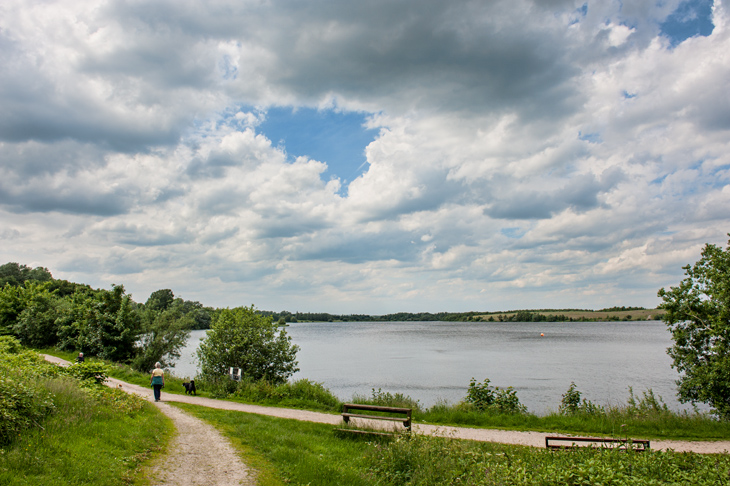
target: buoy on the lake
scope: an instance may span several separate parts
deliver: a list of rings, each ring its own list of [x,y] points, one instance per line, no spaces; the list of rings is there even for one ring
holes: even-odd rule
[[[544,333],[539,334],[542,336],[540,337],[544,337]]]

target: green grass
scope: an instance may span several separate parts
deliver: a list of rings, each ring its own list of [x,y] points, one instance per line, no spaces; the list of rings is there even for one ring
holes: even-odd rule
[[[0,449],[0,484],[9,486],[24,485],[42,486],[83,485],[99,485],[141,484],[145,481],[137,475],[137,468],[141,462],[162,449],[173,433],[172,423],[151,404],[142,402],[130,408],[127,398],[115,397],[115,389],[98,393],[80,388],[75,380],[60,377],[46,380],[41,384],[52,393],[56,411],[38,427],[25,431],[10,444]]]
[[[563,415],[556,413],[540,416],[531,414],[517,415],[507,415],[480,413],[465,407],[437,405],[426,411],[414,414],[414,420],[443,425],[465,426],[511,430],[578,434],[579,435],[599,435],[636,438],[686,440],[726,440],[730,438],[730,423],[717,420],[707,415],[691,413],[686,414],[670,412],[651,415],[637,415],[624,406],[607,410],[605,414],[589,414]]]
[[[244,462],[265,472],[265,479],[259,479],[261,486],[287,485],[388,485],[433,486],[446,484],[485,485],[506,484],[513,485],[655,485],[664,484],[703,485],[726,484],[730,473],[730,455],[704,456],[699,454],[652,451],[641,453],[594,450],[552,451],[543,449],[418,436],[400,436],[394,440],[381,440],[371,437],[340,435],[330,426],[180,404],[181,408],[214,425],[241,451]]]
[[[230,412],[177,403],[175,405],[212,424],[225,435],[231,438],[233,445],[241,451],[244,462],[261,472],[258,479],[261,486],[287,484],[315,484],[319,486],[364,485],[373,484],[362,477],[362,471],[368,467],[366,455],[371,445],[361,440],[344,440],[335,436],[331,425],[295,421],[238,412]]]

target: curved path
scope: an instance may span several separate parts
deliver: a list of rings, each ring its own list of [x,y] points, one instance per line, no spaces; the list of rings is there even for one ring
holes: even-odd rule
[[[511,431],[504,430],[428,425],[430,424],[413,424],[412,429],[416,433],[461,439],[538,447],[545,447],[545,436],[564,435],[551,433]],[[317,412],[252,405],[194,396],[170,394],[164,393],[162,399],[169,401],[194,404],[219,409],[237,411],[277,417],[335,425],[342,424],[341,416]],[[655,450],[674,450],[678,452],[693,452],[706,454],[715,453],[728,453],[730,449],[730,441],[689,441],[667,440],[651,440],[651,448]],[[117,387],[121,386],[125,391],[152,398],[151,388],[142,387],[111,378],[108,385]],[[369,426],[376,427],[380,424],[361,422]],[[47,359],[59,362],[58,358],[48,357]]]
[[[163,402],[153,402],[163,413],[172,420],[177,431],[168,448],[168,452],[145,468],[145,475],[153,486],[255,486],[255,472],[248,469],[228,440],[224,437],[210,424]],[[151,390],[114,379],[109,379],[107,383],[110,387],[120,388],[127,392],[140,395],[152,401]],[[45,359],[61,366],[69,366],[68,361],[48,355],[44,355]]]

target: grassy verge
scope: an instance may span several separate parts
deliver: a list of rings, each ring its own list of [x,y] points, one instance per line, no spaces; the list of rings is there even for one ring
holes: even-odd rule
[[[643,453],[590,450],[555,452],[542,449],[418,436],[402,436],[394,440],[381,440],[339,435],[329,426],[179,404],[181,408],[213,424],[242,452],[245,462],[267,471],[266,479],[259,484],[270,486],[283,484],[300,485],[397,485],[426,486],[448,484],[488,485],[499,484],[522,485],[576,485],[593,484],[616,485],[689,484],[704,485],[725,484],[730,473],[730,457],[653,451]]]
[[[686,414],[670,412],[647,415],[638,414],[627,407],[616,407],[603,413],[566,415],[554,413],[543,416],[538,416],[531,414],[517,414],[513,415],[480,413],[466,407],[437,405],[424,412],[413,414],[416,421],[436,424],[527,431],[565,433],[584,435],[601,435],[624,438],[628,436],[632,438],[687,440],[725,440],[730,438],[730,423],[719,421],[707,415],[691,413]]]
[[[138,474],[138,464],[162,450],[174,431],[172,423],[153,405],[122,392],[91,383],[85,383],[64,374],[55,372],[30,352],[0,355],[6,382],[13,383],[17,390],[35,390],[23,404],[25,410],[32,410],[42,400],[49,412],[44,417],[18,428],[13,436],[7,437],[0,449],[0,484],[9,486],[30,485],[36,486],[145,484],[145,479]],[[0,396],[3,412],[12,415],[21,404],[13,401],[14,396]]]

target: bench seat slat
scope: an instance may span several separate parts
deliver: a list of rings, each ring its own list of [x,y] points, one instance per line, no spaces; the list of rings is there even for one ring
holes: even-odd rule
[[[406,417],[398,417],[380,416],[360,414],[344,413],[342,415],[343,417],[354,418],[370,419],[379,420],[385,420],[405,422],[410,421],[410,419]]]
[[[582,447],[592,446],[612,449],[625,447],[630,443],[634,446],[635,450],[641,451],[650,449],[650,441],[638,439],[632,440],[617,439],[600,437],[573,437],[551,436],[545,436],[545,442],[546,448],[557,449],[568,449],[581,446],[578,444],[586,444]]]
[[[359,404],[352,404],[348,403],[344,405],[344,410],[346,411],[350,409],[377,411],[389,413],[396,413],[411,414],[411,409],[407,408],[394,407],[373,405]]]

